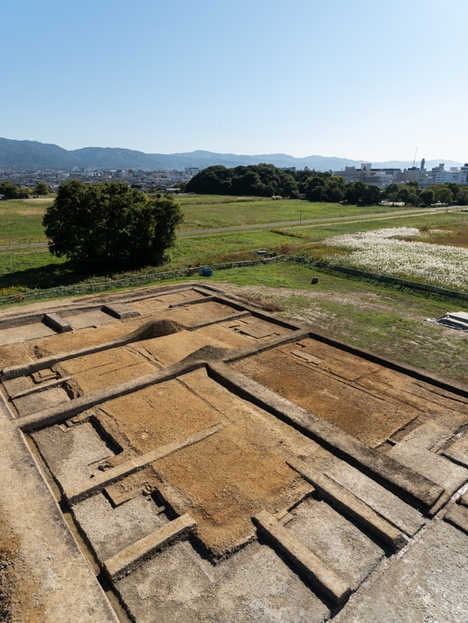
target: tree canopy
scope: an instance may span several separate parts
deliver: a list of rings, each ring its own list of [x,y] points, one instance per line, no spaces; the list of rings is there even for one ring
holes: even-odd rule
[[[240,166],[229,169],[221,165],[211,166],[201,171],[186,184],[186,191],[205,194],[260,196],[270,197],[276,195],[294,198],[299,197],[299,191],[293,171],[280,169],[270,164],[261,164],[257,165]]]
[[[4,196],[9,199],[14,198],[16,198],[18,193],[19,188],[11,183],[7,181],[5,181],[0,184],[0,194]]]
[[[308,170],[281,169],[269,164],[261,164],[229,168],[219,165],[209,167],[201,171],[187,183],[185,190],[200,194],[262,196],[280,195],[286,198],[298,198],[302,196],[313,202],[343,203],[367,206],[379,204],[382,199],[393,202],[403,202],[407,205],[430,205],[436,201],[461,205],[468,205],[468,188],[454,183],[449,183],[431,186],[429,191],[419,189],[417,182],[401,183],[392,183],[382,191],[377,185],[367,184],[360,181],[348,182],[338,174]]]
[[[50,193],[51,193],[51,189],[49,185],[44,182],[38,182],[34,190],[34,192],[38,195],[46,195]]]
[[[347,184],[341,176],[329,173],[305,170],[297,171],[290,169],[282,169],[269,164],[258,164],[260,165],[240,166],[229,169],[221,165],[211,166],[201,171],[188,182],[185,191],[203,194],[239,195],[252,196],[267,196],[280,195],[286,198],[299,198],[302,193],[308,201],[337,203],[346,200],[350,203],[358,203],[362,205],[366,205],[380,202],[380,191],[376,186],[369,190],[367,186],[359,182],[355,184]]]
[[[0,195],[2,195],[8,199],[29,198],[32,193],[31,189],[27,187],[19,187],[7,181],[3,181],[0,185]]]
[[[81,264],[98,269],[111,269],[134,268],[146,265],[158,265],[167,260],[167,250],[175,243],[175,227],[184,220],[179,205],[169,198],[150,199],[146,194],[123,183],[111,182],[100,185],[96,184],[84,184],[76,179],[61,185],[54,203],[46,211],[43,220],[46,235],[49,239],[49,251],[59,257],[64,256]]]

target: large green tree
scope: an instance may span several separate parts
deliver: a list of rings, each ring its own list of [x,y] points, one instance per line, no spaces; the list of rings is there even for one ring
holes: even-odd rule
[[[49,185],[44,182],[38,182],[34,190],[35,193],[39,195],[46,195],[50,193],[51,193],[51,189]]]
[[[7,181],[3,181],[5,182],[0,183],[0,195],[4,196],[8,199],[12,199],[18,197],[18,193],[20,190],[20,188]]]
[[[355,204],[362,203],[366,190],[366,185],[362,182],[358,181],[354,183],[349,183],[346,189],[345,198],[349,204]]]
[[[445,204],[449,204],[453,202],[453,194],[451,189],[446,185],[440,185],[433,187],[434,193],[434,197],[436,202],[440,202]]]
[[[434,202],[435,201],[434,197],[434,193],[432,189],[429,188],[421,192],[421,198],[425,205],[427,206],[431,206]]]
[[[367,205],[365,206],[377,205],[381,200],[381,192],[377,185],[367,185],[363,194],[359,202],[360,205]]]
[[[125,184],[117,182],[86,185],[76,179],[61,185],[53,205],[47,209],[43,219],[46,234],[49,239],[49,251],[59,257],[64,256],[81,264],[98,269],[119,269],[162,264],[167,258],[167,251],[175,242],[175,229],[183,218],[179,205],[172,200],[167,198],[151,199],[144,193]]]

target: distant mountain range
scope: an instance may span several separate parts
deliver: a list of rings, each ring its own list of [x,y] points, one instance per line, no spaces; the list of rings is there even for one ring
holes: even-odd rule
[[[194,167],[202,169],[214,165],[222,165],[230,167],[263,163],[269,163],[279,167],[295,167],[300,170],[306,167],[319,171],[340,170],[347,166],[359,166],[365,161],[334,157],[324,157],[316,155],[301,158],[297,158],[284,154],[241,155],[231,154],[222,154],[199,150],[187,153],[163,154],[148,154],[138,151],[120,148],[88,147],[70,151],[53,144],[45,144],[34,141],[23,141],[0,138],[0,169],[35,170],[49,170],[53,169],[70,170],[74,168],[130,169],[144,169],[148,170],[165,169],[174,169],[181,170],[185,168]],[[410,161],[388,161],[372,163],[374,168],[407,168],[414,164]],[[444,161],[446,168],[460,166],[459,162],[441,159],[426,161],[426,168],[431,168]]]

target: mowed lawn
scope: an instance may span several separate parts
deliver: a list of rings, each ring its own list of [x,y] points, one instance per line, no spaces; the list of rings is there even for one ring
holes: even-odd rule
[[[42,220],[45,209],[52,204],[53,198],[48,199],[30,199],[8,200],[0,201],[0,245],[15,244],[35,242],[47,242],[42,225]]]
[[[177,197],[175,199],[181,206],[184,216],[184,221],[180,227],[180,231],[269,223],[276,223],[329,217],[363,215],[377,213],[383,214],[396,209],[382,206],[360,207],[326,203],[313,203],[301,200],[273,200],[269,198],[234,197],[197,195]],[[0,201],[0,245],[46,242],[42,222],[43,215],[47,207],[52,204],[53,198],[41,199],[33,199]]]
[[[381,206],[345,206],[335,203],[314,203],[303,200],[275,200],[268,198],[197,195],[177,197],[177,201],[181,204],[184,215],[184,221],[179,230],[186,230],[212,228],[270,223],[276,223],[321,218],[362,215],[395,211],[395,207]]]

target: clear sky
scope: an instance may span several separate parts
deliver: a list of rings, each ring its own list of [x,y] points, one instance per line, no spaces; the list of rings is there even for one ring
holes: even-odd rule
[[[122,147],[153,153],[189,152],[197,149],[240,154],[287,153],[294,156],[320,155],[377,161],[394,159],[412,160],[417,146],[418,157],[468,161],[468,124],[464,113],[468,99],[467,58],[468,0],[234,0],[3,0],[0,7],[0,57],[1,61],[0,136],[12,139],[30,139],[74,149],[87,146]]]

